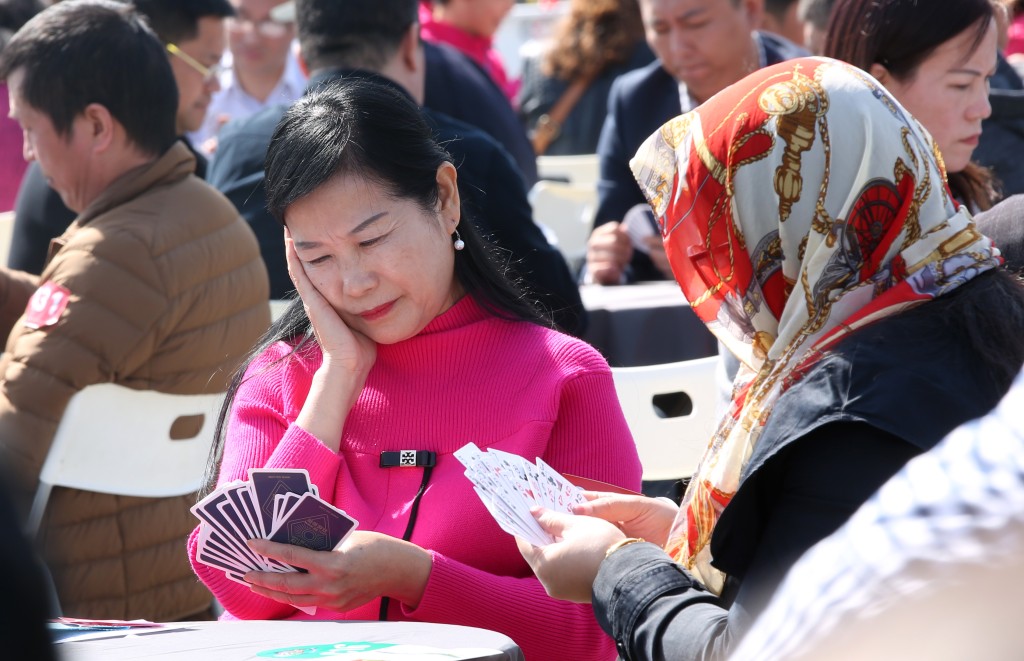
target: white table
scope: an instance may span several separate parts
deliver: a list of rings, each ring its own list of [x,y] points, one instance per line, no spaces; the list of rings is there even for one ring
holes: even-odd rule
[[[584,285],[580,287],[581,298],[589,314],[589,323],[584,339],[601,351],[612,367],[622,367],[659,364],[717,355],[717,343],[715,338],[690,308],[676,281],[660,281],[618,286]]]
[[[247,661],[276,657],[256,656],[262,651],[350,642],[391,643],[442,648],[448,650],[477,650],[452,658],[494,661],[524,661],[520,648],[508,636],[488,630],[450,625],[411,622],[285,621],[235,621],[180,623],[168,624],[169,629],[139,629],[126,635],[122,632],[110,632],[107,637],[59,643],[56,647],[63,661],[112,661],[146,659],[177,659],[183,661]],[[414,657],[423,661],[442,658],[423,654]],[[341,655],[328,657],[339,660],[358,658]],[[276,658],[308,658],[312,657],[282,656]]]

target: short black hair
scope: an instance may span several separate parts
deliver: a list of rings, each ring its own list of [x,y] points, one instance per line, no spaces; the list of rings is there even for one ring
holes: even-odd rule
[[[2,51],[7,41],[30,19],[45,8],[41,0],[0,0],[0,51]]]
[[[0,56],[0,79],[7,79],[14,70],[24,70],[24,79],[16,92],[29,106],[47,115],[59,136],[67,135],[75,118],[90,104],[97,103],[105,107],[124,128],[129,139],[146,154],[160,155],[175,141],[175,118],[178,100],[177,88],[164,47],[131,6],[109,0],[66,0],[43,11],[27,23],[11,40]]]
[[[796,0],[765,0],[764,5],[765,11],[773,15],[777,19],[781,21],[790,7],[798,1]]]
[[[144,16],[151,27],[164,43],[178,43],[194,39],[198,34],[198,21],[204,17],[225,18],[235,15],[235,10],[228,0],[131,0],[131,4]]]
[[[297,32],[304,60],[313,71],[333,66],[378,71],[397,50],[402,38],[413,24],[418,22],[418,0],[295,0]]]
[[[814,28],[821,31],[826,31],[833,6],[835,0],[799,0],[798,17],[801,21],[811,24]]]

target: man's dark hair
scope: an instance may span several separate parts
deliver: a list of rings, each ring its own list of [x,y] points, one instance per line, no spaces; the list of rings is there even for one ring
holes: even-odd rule
[[[198,21],[204,17],[224,18],[236,15],[234,9],[228,0],[131,0],[131,4],[144,16],[151,27],[164,43],[178,43],[194,39],[198,34]]]
[[[396,51],[401,40],[411,26],[418,21],[418,0],[296,0],[296,16],[297,32],[303,57],[311,70],[340,67],[379,71]]]
[[[816,29],[822,31],[826,31],[831,13],[832,8],[835,0],[799,0],[798,15],[799,20],[810,24]]]
[[[8,40],[30,19],[45,8],[40,0],[0,0],[0,51],[2,51]]]
[[[145,154],[160,155],[175,141],[175,120],[178,98],[176,85],[165,49],[142,19],[130,6],[110,0],[66,0],[40,13],[26,24],[11,40],[0,56],[0,79],[7,79],[16,69],[25,73],[20,88],[12,91],[34,109],[43,113],[50,119],[58,135],[67,136],[74,120],[91,103],[103,105],[124,128],[129,139]]]
[[[765,0],[764,5],[765,11],[773,15],[776,19],[780,21],[784,20],[786,12],[789,10],[790,6],[797,2],[797,0]]]

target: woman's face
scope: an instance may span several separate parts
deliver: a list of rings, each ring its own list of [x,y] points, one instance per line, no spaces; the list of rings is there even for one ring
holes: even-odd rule
[[[988,79],[994,74],[996,66],[996,30],[994,21],[990,21],[987,31],[977,48],[971,53],[976,34],[975,26],[969,27],[937,48],[919,66],[912,76],[904,80],[895,79],[879,64],[873,65],[871,71],[915,118],[922,123],[935,140],[941,152],[948,172],[959,172],[967,166],[980,137],[982,120],[992,114],[988,98]]]
[[[304,269],[310,280],[349,327],[382,344],[399,342],[417,334],[433,319],[446,310],[461,296],[462,290],[454,276],[454,250],[451,236],[459,222],[459,200],[454,167],[445,163],[438,170],[439,201],[434,210],[426,211],[409,199],[391,197],[379,184],[354,175],[344,175],[331,179],[309,195],[292,204],[285,213],[285,219]]]

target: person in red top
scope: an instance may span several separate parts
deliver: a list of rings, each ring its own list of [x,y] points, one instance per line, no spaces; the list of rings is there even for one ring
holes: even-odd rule
[[[421,37],[428,42],[449,44],[466,54],[488,73],[514,106],[519,88],[519,81],[509,79],[500,55],[493,47],[493,38],[501,23],[514,6],[515,0],[420,0]]]
[[[318,619],[436,622],[492,629],[513,638],[531,661],[570,659],[577,661],[611,660],[616,654],[611,640],[601,632],[590,606],[552,600],[478,496],[454,453],[468,443],[543,460],[558,471],[639,490],[641,466],[606,361],[587,343],[545,327],[529,303],[489,260],[489,247],[462,213],[456,170],[411,98],[390,85],[364,78],[343,78],[308,93],[288,110],[277,126],[265,160],[268,210],[284,224],[288,269],[301,299],[272,327],[226,395],[226,423],[218,433],[219,485],[246,478],[249,468],[305,468],[320,497],[356,518],[360,526],[334,551],[318,551],[256,539],[248,542],[255,552],[306,569],[308,573],[248,572],[243,586],[197,560],[199,528],[192,535],[189,546],[194,569],[232,619],[309,619],[301,609],[316,606]],[[435,462],[411,467],[388,466],[384,454],[404,450],[431,453]]]

